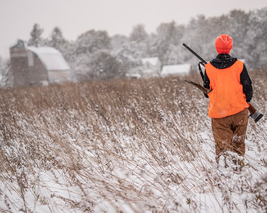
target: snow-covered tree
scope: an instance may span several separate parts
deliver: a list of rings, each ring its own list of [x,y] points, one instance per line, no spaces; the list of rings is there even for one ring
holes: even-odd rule
[[[184,35],[182,40],[196,52],[204,58],[208,58],[205,60],[215,57],[216,53],[216,51],[214,47],[214,43],[213,43],[218,35],[218,32],[216,34],[212,33],[219,30],[216,29],[220,28],[220,23],[217,22],[218,26],[216,24],[212,24],[212,19],[208,19],[203,15],[199,15],[195,18],[192,18],[187,26],[186,26]],[[192,63],[197,63],[199,60],[192,55],[188,50],[184,55],[184,57]]]
[[[145,42],[148,37],[148,35],[146,31],[145,32],[145,28],[144,25],[140,24],[135,26],[134,26],[133,30],[130,35],[130,41],[143,42]]]
[[[77,60],[76,61],[77,57],[75,50],[75,46],[74,42],[70,42],[66,40],[64,44],[62,45],[64,46],[61,46],[60,50],[62,54],[66,60],[72,68],[75,68],[76,64]]]
[[[229,27],[229,31],[228,33],[233,39],[233,49],[230,53],[235,57],[236,57],[244,59],[248,59],[247,44],[246,44],[248,29],[249,31],[249,19],[250,13],[247,13],[241,10],[233,10],[229,13],[228,18],[229,22],[228,23]]]
[[[7,85],[8,83],[8,73],[9,69],[8,69],[10,61],[9,63],[9,60],[7,60],[3,59],[0,55],[0,87],[3,87]]]
[[[31,36],[31,37],[28,42],[28,45],[31,46],[37,46],[35,47],[39,46],[42,40],[41,36],[44,30],[41,28],[40,28],[39,24],[34,24],[33,28],[30,34]]]
[[[248,63],[254,68],[256,68],[267,67],[267,58],[266,60],[267,49],[266,41],[267,35],[267,30],[265,26],[267,26],[267,7],[260,10],[254,11],[250,13],[248,24],[249,22],[249,27],[248,29],[247,36],[244,42],[245,43],[247,47],[248,59]]]
[[[110,79],[124,76],[124,72],[122,69],[121,63],[113,56],[108,52],[106,51],[101,51],[94,53],[92,57],[90,58],[90,62],[89,64],[91,77],[94,79]]]
[[[173,50],[180,45],[180,40],[183,34],[183,27],[179,26],[173,21],[170,23],[165,23],[160,25],[157,29],[157,33],[156,35],[152,37],[152,41],[150,43],[149,50],[150,54],[153,54],[159,58],[163,65],[166,65],[170,63],[170,61],[168,57]]]
[[[141,60],[143,57],[147,57],[147,45],[145,42],[143,43],[132,41],[133,42],[126,43],[120,48],[119,49],[115,49],[112,51],[112,55],[114,55],[123,66],[123,70],[128,71],[134,69],[139,66],[141,65]]]
[[[91,75],[92,69],[91,70],[93,58],[94,60],[96,56],[93,54],[97,54],[100,51],[106,51],[106,52],[110,51],[111,45],[111,40],[107,32],[105,31],[101,31],[89,30],[78,37],[76,41],[72,43],[65,44],[66,50],[68,50],[68,52],[64,55],[72,68],[73,68],[78,76],[79,81],[81,77],[84,80],[89,79],[88,75],[94,76],[92,73]]]
[[[60,28],[59,27],[55,27],[52,32],[50,38],[50,46],[51,46],[59,50],[60,50],[63,45],[64,45],[66,41],[63,36],[63,34]]]
[[[86,32],[79,36],[75,43],[75,53],[78,55],[89,53],[93,53],[100,50],[106,49],[110,49],[111,45],[111,40],[107,32],[105,31],[100,31],[90,30]]]
[[[112,79],[124,76],[125,73],[123,69],[122,64],[115,58],[117,57],[112,56],[109,51],[101,50],[91,54],[84,54],[79,56],[76,61],[77,65],[75,68],[76,72],[76,78],[78,81],[104,79],[102,80],[108,79]]]
[[[124,35],[113,35],[115,36],[111,37],[111,48],[112,50],[121,48],[125,43],[129,42],[129,38]]]

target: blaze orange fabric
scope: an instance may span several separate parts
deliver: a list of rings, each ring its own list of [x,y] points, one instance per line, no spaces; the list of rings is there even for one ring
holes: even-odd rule
[[[210,100],[209,105],[209,111],[208,115],[212,118],[221,118],[238,113],[245,109],[249,107],[249,105],[246,101],[246,97],[243,91],[243,87],[240,81],[240,75],[243,69],[243,62],[237,60],[231,67],[223,69],[218,69],[213,66],[209,63],[205,65],[207,75],[210,81],[210,89],[213,91],[208,94]]]

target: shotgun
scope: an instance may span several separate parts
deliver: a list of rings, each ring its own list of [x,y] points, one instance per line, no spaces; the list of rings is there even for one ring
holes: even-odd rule
[[[188,50],[201,61],[198,64],[199,71],[202,79],[204,82],[204,75],[201,68],[201,65],[205,67],[205,63],[206,64],[208,63],[202,58],[194,51],[187,45],[184,43],[183,42],[183,46]],[[249,105],[250,105],[248,109],[250,113],[250,115],[256,123],[263,117],[263,114],[258,111],[249,103]],[[207,94],[212,91],[211,90],[206,88],[199,84],[195,82],[185,80],[186,82],[191,84],[195,86],[203,92],[203,93]]]

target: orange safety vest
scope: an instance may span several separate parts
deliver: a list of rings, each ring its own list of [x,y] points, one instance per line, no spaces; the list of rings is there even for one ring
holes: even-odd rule
[[[240,75],[243,69],[244,64],[238,59],[231,67],[223,69],[218,69],[213,66],[209,63],[205,65],[206,73],[210,81],[210,88],[212,91],[208,94],[210,102],[209,103],[209,110],[208,115],[212,118],[221,118],[235,114],[249,107],[249,105],[246,101],[246,97],[243,91],[243,86],[240,82]]]

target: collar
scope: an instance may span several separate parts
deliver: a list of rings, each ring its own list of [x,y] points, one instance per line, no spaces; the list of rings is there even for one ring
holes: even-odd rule
[[[224,69],[229,67],[233,65],[237,60],[237,58],[234,58],[232,57],[228,54],[218,54],[215,59],[212,60],[211,63],[214,67],[220,69]]]

